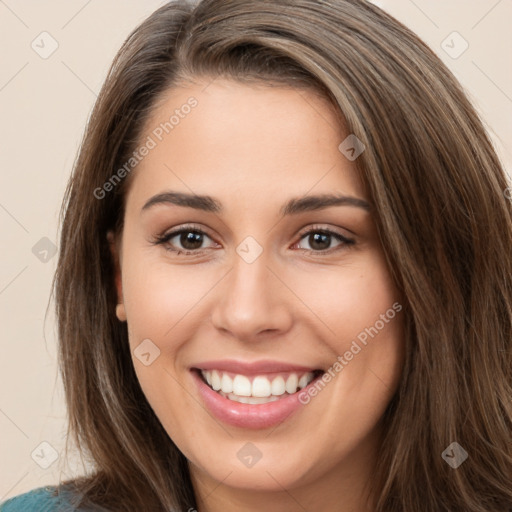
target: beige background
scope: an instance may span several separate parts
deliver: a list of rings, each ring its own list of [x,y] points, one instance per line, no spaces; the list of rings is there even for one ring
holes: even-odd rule
[[[66,422],[61,383],[57,372],[54,316],[51,306],[44,321],[56,259],[50,249],[57,243],[58,213],[65,186],[88,115],[114,55],[130,31],[164,1],[90,0],[0,0],[0,36],[2,65],[0,69],[0,178],[0,220],[2,243],[0,274],[0,323],[2,330],[0,368],[1,381],[0,390],[0,501],[42,485],[52,484],[81,470],[75,460],[66,466],[61,456]],[[512,165],[512,72],[510,61],[512,50],[512,2],[505,0],[374,0],[377,4],[401,20],[430,45],[461,81],[487,125],[497,150],[509,173]],[[58,49],[45,60],[40,55],[58,43]],[[457,58],[452,58],[463,49],[465,39],[469,48]],[[451,56],[440,46],[444,40],[449,49]]]

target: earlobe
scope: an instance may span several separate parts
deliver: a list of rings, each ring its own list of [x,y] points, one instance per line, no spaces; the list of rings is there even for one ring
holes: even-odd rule
[[[124,304],[120,303],[121,304],[117,304],[116,309],[116,315],[119,321],[123,322],[127,320],[125,310]]]
[[[122,284],[120,264],[120,260],[117,246],[114,234],[111,230],[107,234],[107,238],[109,245],[114,265],[114,281],[116,289],[118,303],[116,307],[116,315],[119,321],[126,321],[126,315],[125,308],[123,302]]]

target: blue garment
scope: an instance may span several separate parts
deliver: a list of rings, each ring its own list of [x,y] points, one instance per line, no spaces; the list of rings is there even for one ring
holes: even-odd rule
[[[37,488],[9,499],[9,500],[0,503],[0,512],[71,512],[77,510],[65,497],[70,495],[63,491],[58,496],[54,496],[52,492],[56,489],[55,485]]]

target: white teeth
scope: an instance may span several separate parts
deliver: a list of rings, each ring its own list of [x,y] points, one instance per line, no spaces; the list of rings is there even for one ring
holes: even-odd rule
[[[239,396],[251,396],[252,389],[251,388],[251,381],[246,376],[240,375],[236,375],[233,381],[233,393]]]
[[[258,376],[253,379],[252,385],[252,397],[269,397],[271,394],[271,384],[267,378],[262,376]]]
[[[230,400],[235,401],[242,403],[253,404],[262,404],[271,402],[279,400],[278,396],[262,397],[252,397],[238,396],[232,393],[226,394],[221,391],[218,393]]]
[[[309,372],[301,375],[297,373],[290,373],[286,379],[280,375],[276,376],[271,382],[265,375],[255,376],[252,381],[247,376],[238,374],[232,378],[229,373],[218,370],[202,370],[201,372],[204,378],[211,388],[230,399],[244,403],[265,403],[286,394],[292,394],[305,387],[314,379],[314,372]]]
[[[305,374],[299,379],[298,383],[298,387],[301,389],[305,387],[311,382],[312,378],[308,378],[308,374]]]
[[[211,373],[211,384],[212,388],[216,391],[220,389],[221,389],[221,381],[219,373],[215,370],[214,369]]]
[[[295,393],[297,391],[297,387],[299,380],[297,375],[295,374],[291,374],[287,379],[285,387],[287,392],[291,394]]]
[[[271,394],[277,396],[283,395],[286,391],[284,378],[282,376],[278,376],[272,381],[271,390]]]
[[[223,374],[221,381],[221,390],[225,393],[231,393],[233,390],[233,381],[229,375],[225,374]]]

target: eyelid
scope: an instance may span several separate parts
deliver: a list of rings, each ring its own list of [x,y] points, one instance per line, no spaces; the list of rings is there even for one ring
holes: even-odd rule
[[[318,225],[310,225],[302,230],[298,234],[299,239],[292,247],[298,246],[302,240],[307,238],[311,233],[320,233],[325,234],[337,240],[340,244],[325,250],[298,249],[314,257],[327,257],[331,255],[347,249],[356,244],[356,240],[340,232],[338,227],[337,229],[316,224]]]
[[[200,232],[206,234],[211,238],[213,238],[209,232],[207,228],[205,228],[202,226],[193,223],[189,223],[187,224],[181,225],[174,228],[164,234],[163,236],[173,235],[181,233],[183,231],[193,231]]]
[[[298,234],[301,239],[305,235],[310,233],[312,231],[326,232],[330,234],[335,234],[344,238],[356,242],[348,236],[339,231],[340,228],[334,228],[319,224],[312,224],[314,225],[309,225],[305,228],[301,229]],[[349,231],[352,235],[356,235],[349,230],[345,228],[345,231]]]
[[[201,226],[197,225],[193,223],[184,224],[165,232],[161,235],[157,235],[153,243],[157,244],[159,243],[163,244],[167,242],[171,239],[185,231],[192,231],[207,235],[210,239],[214,240],[214,238],[207,229]],[[190,252],[199,253],[201,249]],[[180,249],[180,251],[186,251],[181,249]]]

